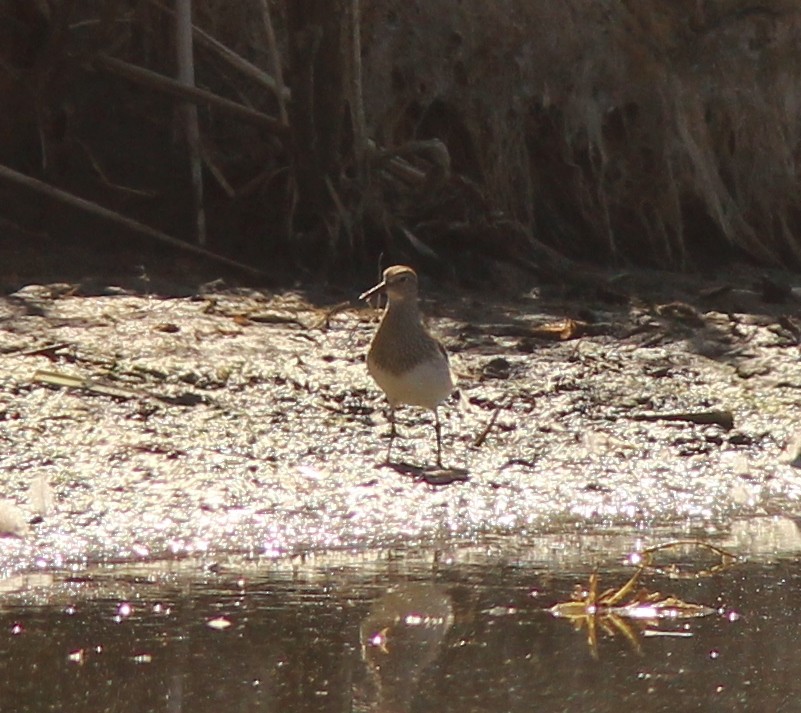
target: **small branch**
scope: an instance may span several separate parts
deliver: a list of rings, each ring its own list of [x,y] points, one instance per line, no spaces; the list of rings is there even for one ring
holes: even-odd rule
[[[179,249],[257,276],[264,275],[263,271],[206,249],[178,239],[128,217],[39,180],[16,171],[0,163],[0,178],[15,184],[23,186],[58,201],[115,223],[128,229]]]
[[[245,121],[265,128],[271,132],[282,136],[288,134],[289,127],[277,119],[207,91],[193,87],[186,86],[174,80],[152,71],[100,53],[92,62],[94,67],[125,78],[154,90],[198,104],[205,104],[225,111]]]
[[[132,195],[151,198],[157,194],[151,190],[136,189],[113,182],[106,174],[88,145],[81,140],[73,137],[74,143],[83,150],[88,159],[103,185],[121,192]]]
[[[486,440],[489,434],[493,428],[501,411],[504,407],[503,405],[497,407],[492,414],[488,422],[482,432],[477,436],[472,445],[475,448],[480,448]]]
[[[220,168],[216,165],[210,152],[202,142],[200,145],[200,153],[206,167],[217,182],[220,187],[226,194],[230,198],[235,198],[237,193],[228,181]]]
[[[451,175],[450,156],[446,145],[438,139],[410,141],[396,148],[376,150],[372,156],[373,160],[398,178],[413,185],[422,185],[428,190],[432,191],[437,189],[447,182]],[[424,171],[409,163],[407,157],[423,159],[430,167]]]
[[[60,342],[62,343],[49,344],[35,348],[14,352],[6,352],[6,354],[11,353],[15,353],[20,356],[45,356],[54,361],[55,352],[73,346],[68,342]]]
[[[180,108],[180,112],[188,154],[194,213],[196,242],[200,245],[206,245],[206,225],[203,199],[202,161],[200,147],[200,131],[196,105],[186,101]],[[194,57],[192,37],[192,0],[176,0],[176,29],[177,80],[188,88],[194,88],[195,84]]]
[[[279,91],[278,82],[262,70],[246,60],[229,48],[193,24],[193,34],[198,43],[216,52],[220,57],[245,75],[264,86],[278,96]],[[157,0],[149,0],[150,4],[167,14],[174,15],[174,11]],[[291,91],[283,85],[279,92],[285,101],[291,100]]]
[[[349,239],[349,247],[352,252],[354,246],[353,243],[352,218],[349,212],[343,203],[332,182],[329,176],[325,176],[325,181],[329,194],[336,208]]]
[[[321,318],[315,322],[312,326],[313,329],[319,329],[326,331],[330,328],[330,324],[333,317],[353,307],[352,301],[349,300],[341,302],[325,311]]]
[[[627,418],[636,421],[654,422],[659,421],[686,422],[692,423],[698,425],[717,425],[726,430],[731,430],[734,426],[734,414],[728,410],[709,410],[705,411],[693,412],[659,413],[640,413],[628,414]]]
[[[279,114],[282,122],[285,124],[289,123],[286,101],[288,97],[284,83],[281,61],[271,17],[268,0],[260,0],[261,9],[272,67],[273,72],[275,76],[275,92],[279,107]]]
[[[361,179],[365,179],[366,171],[366,157],[368,148],[366,122],[363,98],[363,88],[361,52],[361,19],[360,0],[351,0],[351,62],[351,86],[350,97],[354,138],[355,160]]]

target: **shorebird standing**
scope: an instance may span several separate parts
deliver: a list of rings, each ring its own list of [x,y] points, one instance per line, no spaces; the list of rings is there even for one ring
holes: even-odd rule
[[[437,407],[455,390],[445,348],[427,330],[422,321],[418,303],[418,279],[414,270],[407,266],[397,265],[385,269],[382,281],[361,295],[359,299],[366,299],[379,292],[387,293],[388,304],[367,355],[367,367],[370,374],[386,395],[390,407],[389,418],[391,426],[390,440],[386,462],[391,462],[392,445],[396,435],[395,408],[402,404],[421,406],[434,412],[437,450],[437,465],[442,468],[441,449],[441,426]]]

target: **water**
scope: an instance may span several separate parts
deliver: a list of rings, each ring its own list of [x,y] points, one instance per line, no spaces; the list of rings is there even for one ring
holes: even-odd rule
[[[546,711],[801,711],[801,621],[798,615],[801,568],[795,557],[757,557],[701,579],[674,579],[654,573],[643,578],[644,587],[713,608],[710,616],[663,621],[597,620],[597,645],[589,645],[586,626],[552,616],[548,607],[569,600],[576,585],[584,585],[597,565],[603,586],[621,586],[631,574],[622,545],[630,536],[576,544],[556,537],[511,547],[501,542],[449,550],[322,556],[301,561],[241,559],[96,568],[90,571],[53,573],[7,582],[0,615],[0,705],[2,711],[226,712],[275,711],[479,711],[488,713]],[[714,558],[696,551],[696,567],[706,568]],[[686,566],[687,551],[674,557]]]

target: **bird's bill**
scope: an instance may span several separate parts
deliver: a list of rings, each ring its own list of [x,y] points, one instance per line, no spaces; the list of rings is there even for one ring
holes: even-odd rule
[[[386,282],[387,281],[383,280],[373,287],[361,294],[359,297],[360,300],[367,300],[377,293],[385,291],[386,287]]]

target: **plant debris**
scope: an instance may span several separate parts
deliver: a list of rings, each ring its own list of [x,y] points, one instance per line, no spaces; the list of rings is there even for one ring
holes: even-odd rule
[[[675,541],[648,548],[633,556],[637,569],[627,582],[617,589],[610,588],[599,593],[600,580],[596,571],[591,574],[586,588],[577,587],[571,602],[558,603],[549,610],[554,616],[570,620],[577,630],[587,626],[587,642],[593,656],[598,658],[598,629],[611,636],[619,634],[624,636],[637,651],[641,652],[639,637],[647,628],[658,626],[661,621],[674,621],[707,616],[716,612],[715,608],[706,605],[687,602],[674,596],[649,591],[643,587],[637,588],[644,573],[650,571],[677,577],[708,577],[729,569],[736,561],[736,556],[711,544],[699,541]],[[707,549],[720,557],[719,562],[710,568],[692,573],[681,573],[676,566],[661,568],[654,564],[653,557],[657,552],[685,548],[689,546]]]

